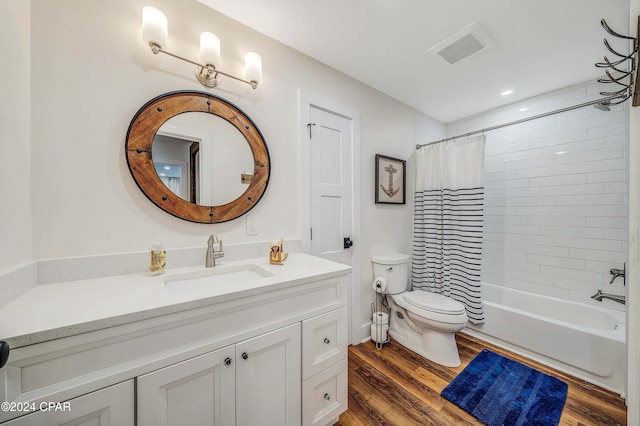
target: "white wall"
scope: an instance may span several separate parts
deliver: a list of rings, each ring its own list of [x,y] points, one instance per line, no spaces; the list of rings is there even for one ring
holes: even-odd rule
[[[622,268],[627,256],[627,127],[626,105],[611,107],[611,112],[603,112],[591,106],[488,132],[485,156],[485,220],[482,267],[482,279],[487,282],[586,303],[603,304],[622,310],[624,306],[611,301],[597,302],[589,298],[599,289],[609,293],[624,294],[623,281],[618,279],[610,286],[610,267]],[[584,83],[501,108],[471,118],[448,124],[447,132],[450,136],[585,102],[598,97],[598,92],[607,89],[596,83]],[[525,112],[518,112],[523,107],[530,108]]]
[[[29,17],[30,5],[29,1],[1,1],[0,6],[0,48],[3,58],[0,68],[0,168],[3,182],[0,186],[0,270],[31,260],[32,254],[31,214],[30,119],[30,21]]]
[[[47,64],[47,74],[32,77],[33,257],[39,259],[147,250],[153,240],[161,239],[168,249],[206,245],[207,235],[217,233],[227,244],[272,241],[280,238],[300,240],[300,204],[299,93],[314,93],[359,114],[361,200],[359,222],[361,229],[358,254],[362,271],[360,282],[362,325],[370,320],[372,270],[370,261],[371,255],[393,252],[410,252],[412,227],[412,188],[414,140],[414,114],[444,132],[444,126],[383,94],[191,0],[178,2],[167,0],[117,0],[106,2],[79,0],[32,0],[32,63]],[[262,55],[264,81],[257,90],[224,77],[219,87],[210,91],[240,107],[257,125],[266,139],[272,162],[272,172],[267,192],[251,214],[256,220],[259,236],[246,236],[244,218],[221,224],[207,225],[184,222],[158,209],[139,191],[128,170],[124,153],[125,137],[131,118],[145,102],[165,92],[188,89],[205,90],[195,79],[193,66],[163,55],[154,56],[141,40],[140,11],[147,3],[162,9],[169,18],[169,51],[197,60],[200,31],[215,31],[222,41],[222,70],[242,76],[244,53],[255,50]],[[374,157],[378,153],[408,160],[408,198],[406,206],[374,205]]]
[[[47,76],[34,75],[32,117],[34,258],[46,258],[145,250],[157,235],[170,248],[205,245],[207,234],[217,233],[228,243],[267,241],[279,238],[296,239],[300,237],[298,118],[298,90],[302,89],[317,93],[360,112],[362,151],[362,226],[370,247],[408,249],[406,217],[411,207],[376,208],[373,203],[373,158],[376,152],[409,156],[412,144],[412,109],[352,79],[223,16],[194,1],[177,2],[162,0],[151,2],[167,14],[169,21],[169,50],[191,58],[198,58],[199,33],[206,30],[215,31],[222,41],[222,69],[243,76],[243,54],[251,50],[262,53],[265,82],[256,90],[227,78],[212,92],[233,102],[252,118],[262,132],[269,147],[273,168],[267,193],[252,212],[256,218],[259,236],[246,236],[244,219],[213,225],[194,224],[172,217],[151,204],[134,183],[126,164],[123,147],[128,125],[135,112],[148,100],[164,92],[185,89],[204,90],[193,76],[193,66],[163,55],[154,56],[141,41],[140,13],[147,0],[119,0],[108,2],[77,0],[33,0],[32,5],[32,51],[34,64],[47,64]]]

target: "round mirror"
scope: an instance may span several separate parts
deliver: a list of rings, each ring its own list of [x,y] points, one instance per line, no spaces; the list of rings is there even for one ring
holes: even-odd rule
[[[200,112],[189,112],[172,117],[163,124],[154,137],[152,148],[152,156],[155,169],[163,183],[178,196],[192,203],[200,205],[219,205],[226,204],[240,197],[249,186],[253,172],[253,156],[250,148],[244,137],[235,126],[217,116]]]
[[[126,148],[127,163],[135,181],[146,196],[159,207],[173,215],[189,221],[204,223],[224,222],[239,217],[254,207],[266,190],[270,172],[269,154],[263,138],[256,126],[241,110],[224,100],[204,92],[185,91],[166,94],[152,100],[142,107],[134,117],[127,133]]]

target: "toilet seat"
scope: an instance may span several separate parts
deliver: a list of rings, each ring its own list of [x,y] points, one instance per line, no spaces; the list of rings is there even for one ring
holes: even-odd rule
[[[392,300],[400,307],[406,310],[408,315],[415,321],[427,327],[437,324],[449,326],[464,326],[468,319],[464,306],[458,302],[438,294],[420,290],[415,290],[396,295],[392,295]],[[426,300],[432,301],[431,308],[418,307],[419,303],[429,304]],[[442,310],[446,311],[445,313],[437,312],[437,310]],[[416,296],[411,296],[414,292]]]
[[[441,294],[420,290],[408,292],[403,293],[404,300],[411,305],[424,310],[440,314],[451,315],[459,315],[465,313],[465,308],[461,303]]]

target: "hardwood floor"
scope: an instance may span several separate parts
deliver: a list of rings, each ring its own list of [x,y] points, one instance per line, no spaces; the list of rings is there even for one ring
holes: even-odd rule
[[[568,384],[568,395],[560,421],[560,426],[626,425],[626,407],[624,401],[618,394],[605,390],[594,385],[464,334],[459,333],[456,337],[462,363],[460,367],[455,368],[443,367],[428,360],[392,341],[379,351],[371,341],[349,348],[349,409],[339,417],[338,425],[403,425],[432,425],[436,426],[463,425],[483,425],[472,416],[440,396],[442,389],[484,348],[518,361],[547,374],[555,376]]]

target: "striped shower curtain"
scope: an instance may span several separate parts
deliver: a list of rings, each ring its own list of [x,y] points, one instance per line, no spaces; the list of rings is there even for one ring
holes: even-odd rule
[[[416,182],[414,212],[414,235],[412,259],[412,288],[444,294],[460,302],[465,306],[469,320],[473,323],[483,323],[484,319],[481,297],[481,266],[484,190],[483,184],[485,136],[471,138],[426,146],[416,151]]]

